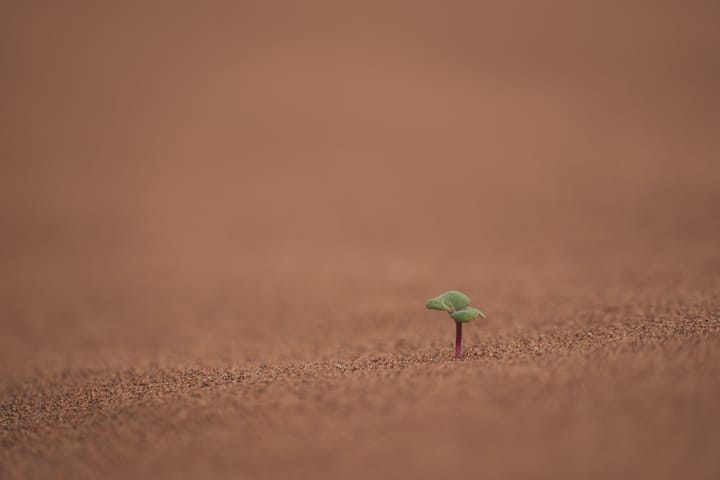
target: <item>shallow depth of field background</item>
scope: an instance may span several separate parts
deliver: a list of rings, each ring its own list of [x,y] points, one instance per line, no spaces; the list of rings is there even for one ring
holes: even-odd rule
[[[0,472],[12,478],[198,478],[435,478],[439,476],[507,478],[715,478],[720,472],[720,355],[720,3],[699,0],[686,2],[39,2],[1,2],[0,17]],[[450,288],[465,290],[489,318],[466,327],[466,361],[450,362],[453,325],[439,313],[423,309],[425,299]]]

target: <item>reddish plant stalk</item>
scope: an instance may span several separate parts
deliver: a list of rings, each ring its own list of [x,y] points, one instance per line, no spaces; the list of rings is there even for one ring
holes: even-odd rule
[[[455,356],[456,360],[461,358],[462,338],[462,323],[460,322],[456,322],[456,333],[455,352]]]

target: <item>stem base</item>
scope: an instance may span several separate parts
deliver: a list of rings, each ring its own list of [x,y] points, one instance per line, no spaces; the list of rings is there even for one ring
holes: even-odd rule
[[[456,322],[456,330],[455,353],[455,359],[460,359],[462,355],[461,353],[462,345],[462,322]]]

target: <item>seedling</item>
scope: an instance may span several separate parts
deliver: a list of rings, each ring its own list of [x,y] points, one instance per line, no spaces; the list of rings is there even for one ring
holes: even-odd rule
[[[486,318],[485,314],[479,310],[473,307],[469,307],[470,301],[468,296],[458,291],[448,291],[437,297],[429,299],[426,303],[426,308],[434,310],[440,310],[448,312],[449,316],[455,321],[456,327],[455,358],[461,359],[462,337],[462,325],[476,319],[477,317]]]

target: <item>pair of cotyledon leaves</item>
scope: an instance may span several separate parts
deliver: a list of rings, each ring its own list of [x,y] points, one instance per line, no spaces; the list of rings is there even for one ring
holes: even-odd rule
[[[452,319],[461,323],[466,323],[474,320],[478,317],[485,319],[485,314],[479,310],[473,307],[469,307],[470,302],[470,298],[466,295],[458,291],[449,291],[430,299],[426,303],[426,308],[430,309],[447,311]]]

